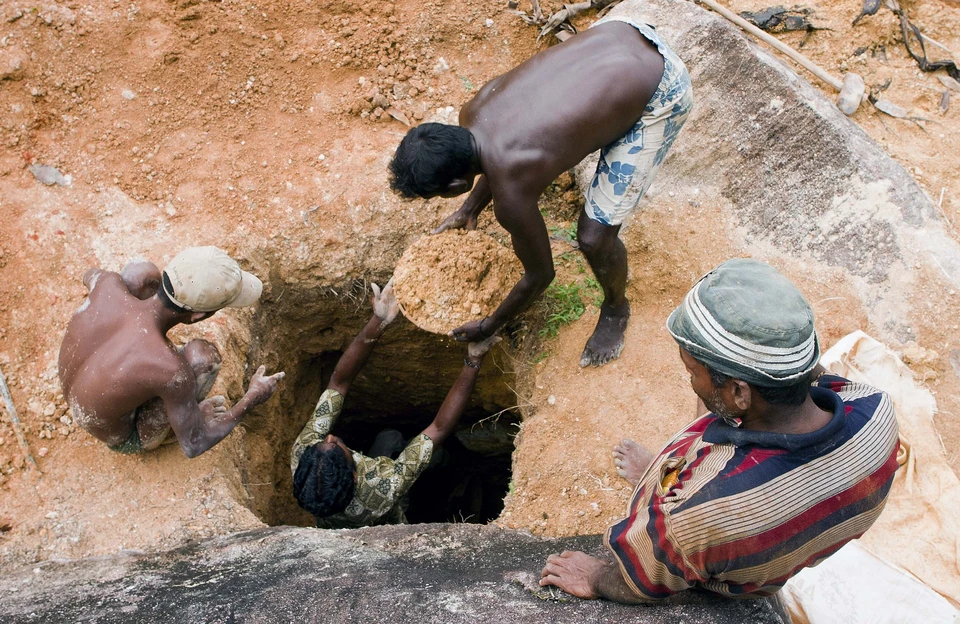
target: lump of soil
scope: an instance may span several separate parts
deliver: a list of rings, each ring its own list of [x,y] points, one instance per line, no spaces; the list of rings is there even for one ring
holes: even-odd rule
[[[417,326],[431,332],[444,334],[468,321],[480,319],[493,312],[522,275],[522,267],[512,250],[503,246],[487,234],[475,231],[449,230],[437,235],[424,236],[407,249],[399,260],[394,273],[394,288],[402,313]]]

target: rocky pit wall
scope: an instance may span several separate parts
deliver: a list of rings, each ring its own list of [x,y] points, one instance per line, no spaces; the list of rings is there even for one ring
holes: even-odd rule
[[[289,373],[279,396],[256,411],[223,443],[197,460],[187,461],[174,446],[144,457],[117,457],[81,431],[49,443],[30,437],[34,450],[49,444],[43,478],[22,474],[2,494],[8,529],[0,540],[0,560],[8,563],[177,547],[186,541],[279,523],[307,524],[290,496],[287,452],[337,356],[368,316],[368,282],[385,283],[401,251],[457,206],[457,202],[402,203],[386,191],[385,165],[404,127],[391,121],[375,126],[343,112],[357,96],[357,74],[377,75],[372,68],[331,68],[296,55],[328,39],[349,44],[341,19],[366,15],[360,6],[274,7],[265,19],[228,3],[185,21],[165,3],[148,3],[113,23],[106,10],[82,15],[85,29],[127,28],[126,42],[149,52],[123,75],[88,82],[87,101],[114,116],[108,146],[53,115],[37,131],[34,149],[69,170],[90,169],[67,188],[40,188],[24,170],[4,179],[3,208],[12,217],[4,238],[3,273],[17,278],[3,286],[7,319],[21,331],[6,343],[3,369],[15,379],[14,396],[24,404],[37,395],[57,404],[55,361],[64,322],[84,297],[78,277],[94,263],[116,271],[129,256],[147,256],[161,264],[185,245],[219,243],[265,280],[264,298],[256,311],[230,311],[176,334],[178,340],[200,335],[217,342],[228,356],[216,391],[238,399],[252,369],[260,364]],[[580,370],[575,363],[596,318],[595,308],[547,344],[545,360],[530,352],[497,351],[483,373],[468,416],[473,421],[515,405],[523,416],[516,441],[513,492],[498,523],[547,535],[597,534],[622,513],[630,489],[616,478],[608,451],[626,434],[655,447],[691,418],[693,408],[675,346],[663,330],[663,320],[698,276],[728,256],[751,255],[770,261],[798,282],[813,304],[824,343],[860,327],[894,344],[911,339],[949,349],[956,308],[957,248],[938,224],[931,203],[906,173],[804,81],[714,15],[680,0],[626,1],[617,13],[645,12],[686,61],[695,85],[697,106],[641,211],[623,231],[631,262],[630,296],[635,310],[622,359],[599,370]],[[384,339],[350,395],[357,422],[379,427],[392,419],[412,427],[438,406],[460,364],[461,349],[400,319]],[[472,18],[493,15],[496,27],[420,19],[432,9],[396,4],[401,21],[419,26],[396,38],[423,54],[423,35],[430,35],[431,68],[441,54],[456,72],[438,74],[425,119],[438,103],[460,104],[468,98],[461,75],[479,83],[529,57],[533,34],[502,9],[472,5]],[[263,89],[228,107],[226,90],[205,83],[210,58],[218,58],[234,83],[252,73],[290,87]],[[126,174],[111,185],[110,159],[154,153],[151,178],[164,191],[155,197]],[[940,378],[941,410],[959,413],[957,378],[949,369]],[[222,91],[220,103],[180,104],[179,84],[206,93]],[[124,102],[117,93],[128,80],[142,83],[139,99]],[[948,447],[956,449],[958,424],[938,421]],[[23,86],[43,84],[41,72],[27,63]],[[164,106],[173,120],[157,121],[147,103]],[[304,85],[323,80],[327,89],[313,94]],[[372,16],[387,24],[388,8],[376,7]],[[36,430],[38,420],[25,409],[24,420]],[[489,214],[480,227],[498,232]],[[273,9],[292,15],[282,26]],[[63,40],[77,36],[64,25]]]

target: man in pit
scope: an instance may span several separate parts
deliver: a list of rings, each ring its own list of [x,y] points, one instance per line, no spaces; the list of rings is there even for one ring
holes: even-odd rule
[[[587,31],[538,54],[507,73],[491,80],[461,109],[458,126],[429,123],[411,129],[400,144],[390,165],[393,189],[408,198],[454,197],[472,191],[460,209],[446,219],[433,233],[452,228],[475,229],[479,213],[493,200],[496,219],[511,234],[513,247],[524,268],[524,275],[492,315],[451,330],[457,341],[476,342],[492,335],[514,316],[527,308],[545,290],[555,276],[548,233],[537,205],[540,194],[559,175],[596,150],[603,150],[579,220],[577,240],[605,294],[599,321],[581,356],[580,366],[601,365],[620,355],[631,308],[625,294],[627,275],[627,251],[618,237],[621,225],[646,192],[687,117],[693,102],[689,75],[682,61],[669,49],[652,27],[619,18],[605,18]]]
[[[553,585],[582,598],[603,598],[626,603],[655,603],[691,587],[734,599],[771,596],[803,568],[816,565],[867,530],[883,510],[898,464],[898,427],[891,400],[880,390],[827,373],[819,364],[820,352],[811,307],[792,283],[769,265],[749,258],[726,261],[702,278],[667,320],[667,328],[679,346],[679,353],[698,401],[698,418],[676,435],[656,455],[627,439],[613,450],[618,473],[635,487],[625,518],[608,529],[604,538],[613,560],[598,559],[577,551],[549,556],[539,584]]]
[[[319,528],[353,528],[370,525],[406,523],[404,496],[430,462],[438,447],[455,431],[475,385],[485,354],[501,338],[493,337],[469,345],[462,369],[431,424],[404,445],[399,433],[390,429],[380,432],[366,455],[348,448],[340,438],[330,433],[338,418],[350,386],[363,367],[386,328],[396,317],[399,311],[391,280],[382,291],[374,284],[373,315],[339,359],[327,387],[294,443],[291,453],[294,495],[301,507],[314,514]]]
[[[283,371],[267,377],[263,365],[255,373],[244,396],[229,409],[222,395],[204,399],[210,391],[222,364],[217,347],[205,340],[195,338],[178,350],[165,336],[176,324],[192,324],[208,318],[223,307],[249,307],[258,301],[263,286],[258,278],[241,270],[236,262],[215,246],[185,249],[172,260],[163,272],[147,260],[132,260],[118,273],[91,267],[82,278],[90,294],[69,321],[59,354],[59,373],[62,389],[75,421],[117,453],[132,454],[153,450],[166,441],[178,441],[184,454],[191,458],[204,453],[228,435],[250,410],[269,399],[284,375]]]

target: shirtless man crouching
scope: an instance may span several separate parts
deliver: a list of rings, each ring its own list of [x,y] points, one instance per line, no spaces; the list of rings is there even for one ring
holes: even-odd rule
[[[223,307],[247,307],[259,300],[263,284],[253,275],[242,271],[237,263],[217,247],[197,247],[184,250],[173,259],[162,273],[153,263],[145,260],[130,261],[119,274],[96,268],[89,269],[82,279],[90,294],[69,321],[59,355],[59,373],[62,389],[76,422],[115,451],[128,455],[153,450],[175,436],[187,458],[197,457],[226,437],[251,409],[271,398],[284,372],[265,377],[262,365],[253,376],[246,393],[232,408],[227,409],[223,395],[206,399],[220,370],[221,358],[216,346],[207,341],[195,338],[178,350],[166,337],[167,332],[180,323],[191,324],[208,318]]]

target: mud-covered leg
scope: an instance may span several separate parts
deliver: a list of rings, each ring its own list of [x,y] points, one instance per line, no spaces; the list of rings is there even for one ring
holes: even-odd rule
[[[210,392],[216,380],[222,364],[222,358],[216,346],[204,339],[193,339],[181,348],[180,353],[187,360],[194,372],[197,386],[197,392],[196,397],[198,402],[202,401]]]
[[[180,353],[190,365],[194,373],[196,381],[196,398],[199,403],[209,394],[221,368],[222,359],[216,346],[206,340],[196,339],[190,341],[180,349]],[[142,405],[137,411],[137,425],[143,451],[152,450],[164,444],[175,442],[177,438],[173,435],[162,399],[156,398]]]
[[[146,402],[139,407],[136,414],[136,422],[142,450],[147,451],[153,450],[160,446],[172,433],[164,404],[161,398],[157,397]]]
[[[604,298],[598,322],[593,334],[587,342],[580,361],[581,366],[600,366],[620,356],[624,343],[624,336],[630,314],[630,305],[625,296],[627,273],[627,253],[625,247],[618,237],[620,226],[607,226],[591,219],[582,211],[578,223],[578,242],[604,292]]]

